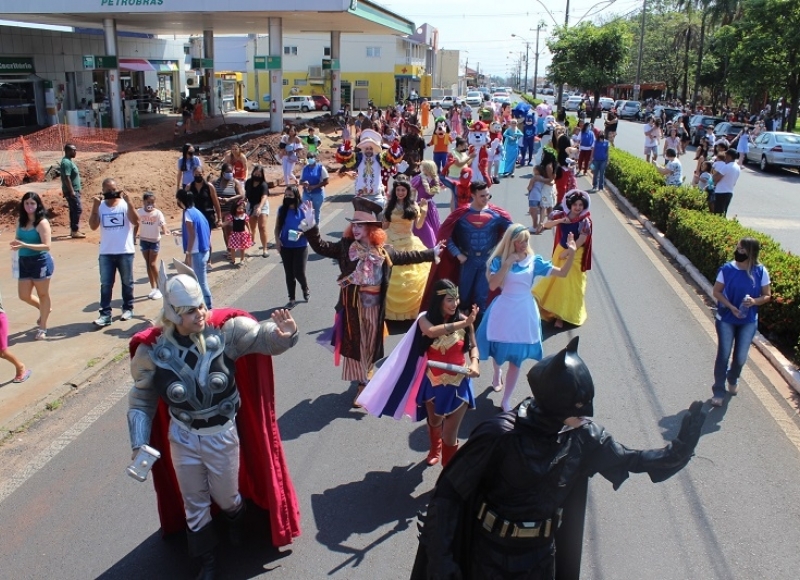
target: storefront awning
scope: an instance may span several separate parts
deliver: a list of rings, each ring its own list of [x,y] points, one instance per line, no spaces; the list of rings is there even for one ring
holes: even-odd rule
[[[177,72],[179,69],[176,61],[162,60],[154,60],[150,59],[149,62],[154,68],[158,72]]]
[[[141,72],[154,71],[156,70],[147,59],[119,58],[119,68],[123,70]]]
[[[401,74],[395,74],[395,79],[406,79],[415,81],[419,81],[420,77],[415,75]]]

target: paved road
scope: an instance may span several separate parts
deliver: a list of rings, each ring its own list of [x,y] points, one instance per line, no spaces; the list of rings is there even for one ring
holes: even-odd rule
[[[415,512],[422,507],[440,469],[424,467],[426,436],[424,425],[374,418],[350,409],[353,392],[332,366],[330,354],[314,343],[314,337],[332,321],[336,269],[331,260],[312,257],[309,262],[312,299],[294,310],[302,332],[299,346],[275,359],[278,416],[293,477],[301,504],[304,534],[282,555],[268,549],[262,537],[223,554],[225,578],[348,579],[407,579],[416,545]],[[635,475],[617,492],[599,478],[591,484],[582,578],[590,579],[710,579],[795,578],[800,561],[796,547],[800,470],[800,425],[795,410],[769,385],[773,373],[750,363],[739,396],[710,414],[695,457],[688,468],[666,483],[653,486],[645,476]],[[16,471],[19,487],[10,495],[0,493],[0,567],[3,578],[189,578],[182,541],[161,541],[151,484],[138,484],[123,473],[129,457],[123,395],[131,378],[122,362],[86,392],[67,403],[67,409],[0,450],[1,463],[19,458],[28,440],[54,441],[51,461],[35,458],[30,469]],[[602,195],[592,197],[595,226],[594,260],[587,292],[588,321],[582,328],[546,333],[545,349],[552,354],[574,335],[581,335],[581,353],[593,372],[596,388],[596,419],[630,447],[660,447],[677,433],[680,412],[695,398],[708,398],[714,352],[713,328],[708,310],[641,232]],[[232,303],[263,318],[286,301],[281,266],[255,262],[215,294],[219,304],[238,291],[244,293]],[[478,409],[468,414],[461,434],[464,438],[478,421],[497,411],[501,395],[488,389],[491,366],[485,363],[476,390]],[[494,200],[525,223],[524,170],[493,189]],[[351,206],[344,199],[324,206],[322,231],[331,238],[340,234]],[[549,255],[551,237],[534,237],[536,250]],[[395,329],[386,346],[395,346],[401,330]],[[526,390],[521,384],[514,399],[521,400]]]
[[[734,195],[728,213],[729,217],[736,217],[744,225],[765,233],[777,240],[786,249],[796,254],[800,253],[800,179],[797,171],[781,169],[766,173],[762,172],[755,165],[749,164],[743,169],[734,191]],[[630,121],[621,121],[615,144],[624,150],[643,157],[643,143],[642,124]],[[693,146],[680,158],[688,181],[690,180],[695,167]]]

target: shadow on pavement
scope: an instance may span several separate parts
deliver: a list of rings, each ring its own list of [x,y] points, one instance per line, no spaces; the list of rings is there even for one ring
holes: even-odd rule
[[[414,498],[415,491],[422,482],[426,464],[422,462],[412,466],[395,466],[389,471],[372,471],[367,473],[361,481],[350,482],[327,490],[321,494],[312,494],[311,503],[318,533],[315,539],[332,551],[350,556],[327,573],[331,575],[346,567],[358,567],[370,550],[406,530],[414,524],[418,510],[422,509],[427,503],[427,494]],[[366,535],[388,524],[395,524],[363,548],[354,548],[345,544],[351,536]]]
[[[290,549],[279,550],[271,544],[270,525],[267,512],[249,502],[243,525],[242,545],[233,547],[227,541],[227,525],[215,517],[215,527],[219,541],[216,551],[217,572],[219,578],[253,578],[280,567],[276,562],[292,553]],[[162,538],[160,530],[154,533],[128,554],[97,578],[104,580],[140,578],[175,580],[185,578],[194,578],[200,563],[192,560],[188,554],[185,534],[177,533]]]
[[[319,432],[335,420],[340,419],[351,419],[360,420],[367,416],[363,411],[353,411],[352,404],[356,392],[355,388],[339,393],[330,393],[322,395],[314,399],[305,399],[284,413],[278,420],[282,441],[294,440],[307,433]]]

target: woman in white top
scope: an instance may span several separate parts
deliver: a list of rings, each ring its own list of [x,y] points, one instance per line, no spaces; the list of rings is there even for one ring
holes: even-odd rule
[[[294,173],[294,169],[298,159],[298,152],[303,149],[303,145],[294,127],[289,127],[281,138],[279,146],[281,153],[283,176],[285,185],[295,184],[299,183],[298,179]]]

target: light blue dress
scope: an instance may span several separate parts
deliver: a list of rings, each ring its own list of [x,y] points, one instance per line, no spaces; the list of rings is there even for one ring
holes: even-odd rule
[[[519,155],[519,146],[524,134],[520,130],[510,127],[503,133],[504,141],[504,154],[502,166],[500,173],[502,175],[509,175],[513,173],[515,168],[517,159]]]
[[[526,359],[541,360],[543,355],[541,323],[537,306],[531,294],[531,290],[535,277],[550,275],[553,265],[538,255],[529,255],[523,261],[515,263],[508,272],[503,283],[502,292],[489,306],[476,333],[476,338],[481,360],[494,359],[498,365],[508,362],[520,367]],[[501,260],[498,256],[491,262],[490,273],[496,273],[501,268]]]

